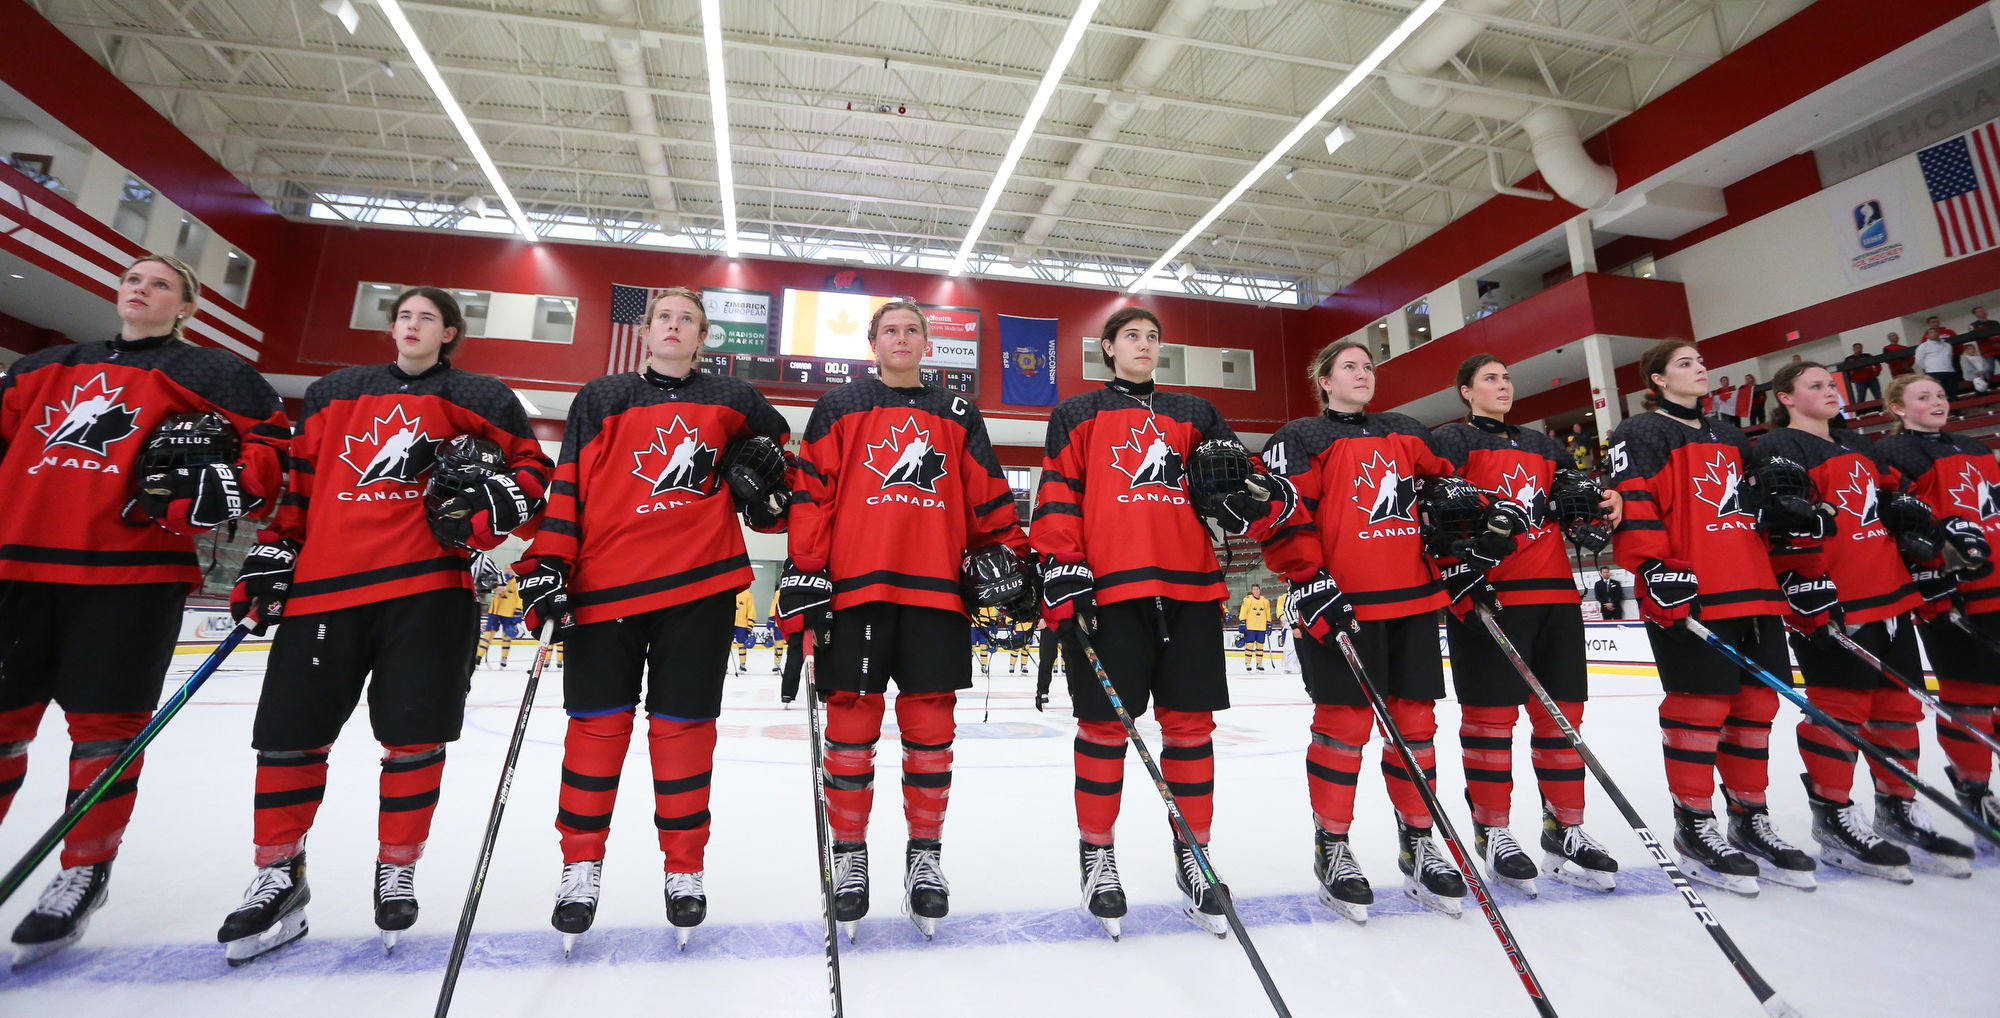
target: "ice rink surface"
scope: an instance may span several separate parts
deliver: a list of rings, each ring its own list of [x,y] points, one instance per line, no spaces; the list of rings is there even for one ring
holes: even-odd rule
[[[310,935],[242,969],[227,969],[214,933],[252,876],[250,727],[265,654],[247,650],[231,660],[152,747],[108,901],[82,943],[49,962],[0,977],[0,1016],[413,1016],[430,1014],[518,705],[530,647],[521,646],[509,667],[476,673],[464,737],[451,748],[436,825],[417,879],[423,914],[391,958],[383,955],[370,917],[379,751],[359,710],[334,748],[326,798],[309,845]],[[1164,813],[1136,755],[1129,756],[1119,860],[1133,910],[1116,945],[1078,910],[1070,720],[1061,684],[1047,714],[1032,709],[1032,675],[1009,675],[997,658],[987,722],[984,682],[963,694],[944,856],[953,910],[927,945],[897,911],[904,835],[893,719],[877,762],[873,910],[842,954],[848,1014],[860,1016],[1254,1015],[1270,1011],[1238,945],[1197,932],[1178,912]],[[539,694],[454,1012],[484,1018],[541,1014],[806,1016],[827,1013],[804,710],[781,706],[768,649],[729,682],[714,770],[707,920],[681,954],[663,917],[663,887],[641,727],[614,822],[596,926],[568,961],[548,920],[562,864],[553,827],[564,726],[560,673],[552,667]],[[1340,920],[1315,902],[1303,754],[1311,709],[1296,674],[1247,672],[1232,658],[1233,708],[1219,716],[1214,858],[1293,1013],[1302,1016],[1533,1015],[1533,1010],[1471,898],[1457,922],[1421,911],[1401,897],[1393,821],[1372,747],[1361,779],[1353,846],[1378,895],[1365,929]],[[1755,901],[1704,891],[1728,931],[1778,991],[1808,1016],[1993,1015],[2000,873],[1985,855],[1970,881],[1921,876],[1909,888],[1823,869],[1815,894],[1769,885]],[[1763,1013],[1592,780],[1588,828],[1621,861],[1619,892],[1602,897],[1544,880],[1538,901],[1501,887],[1494,892],[1558,1012],[1568,1016],[1753,1016]],[[1664,841],[1672,829],[1656,724],[1658,684],[1646,668],[1597,668],[1583,734]],[[67,740],[60,711],[50,710],[0,842],[0,860],[15,860],[62,808]],[[1783,706],[1772,744],[1771,801],[1780,832],[1812,851],[1791,706]],[[1455,701],[1438,705],[1440,793],[1467,838]],[[1539,818],[1524,723],[1516,729],[1514,830],[1532,843]],[[55,869],[51,859],[0,913],[11,930]],[[1944,788],[1943,757],[1926,720],[1922,774]],[[201,659],[180,656],[169,689]],[[1932,807],[1942,831],[1968,836]]]

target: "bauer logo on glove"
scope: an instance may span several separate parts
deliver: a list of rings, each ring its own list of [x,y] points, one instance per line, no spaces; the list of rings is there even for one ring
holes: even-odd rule
[[[243,518],[261,506],[264,500],[244,489],[240,466],[241,438],[232,425],[219,412],[170,414],[153,432],[134,469],[140,478],[138,491],[125,516],[131,521],[133,508],[172,533],[188,536],[204,533],[224,523]]]

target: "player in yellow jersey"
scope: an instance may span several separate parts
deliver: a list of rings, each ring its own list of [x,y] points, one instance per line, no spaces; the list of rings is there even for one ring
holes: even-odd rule
[[[504,585],[496,588],[488,603],[488,610],[478,645],[477,653],[479,662],[483,666],[496,633],[502,637],[500,667],[506,668],[512,640],[520,636],[520,617],[523,610],[523,603],[515,580],[509,579]]]
[[[766,622],[774,657],[773,674],[782,674],[788,641],[779,627],[774,596],[771,612]]]
[[[1032,618],[1014,623],[1012,637],[1015,644],[1011,651],[1009,674],[1015,673],[1018,665],[1021,672],[1033,672],[1035,667],[1035,658],[1033,652],[1033,638],[1037,625],[1037,620]],[[1021,663],[1025,656],[1026,664]]]
[[[1288,592],[1281,590],[1273,603],[1271,629],[1267,635],[1280,648],[1281,660],[1288,666],[1283,670],[1290,672],[1289,666],[1295,659],[1295,652],[1290,641],[1290,626],[1286,619]]]
[[[754,604],[750,591],[746,588],[736,594],[733,643],[738,659],[737,675],[746,672],[748,651],[753,641],[750,628],[754,625]]]
[[[993,650],[993,628],[1003,625],[998,608],[987,607],[978,610],[971,622],[971,639],[982,674],[990,674],[991,659]]]
[[[1243,645],[1246,661],[1252,670],[1263,670],[1266,636],[1271,624],[1272,614],[1271,603],[1261,595],[1261,585],[1253,583],[1240,605],[1238,615],[1244,628]]]

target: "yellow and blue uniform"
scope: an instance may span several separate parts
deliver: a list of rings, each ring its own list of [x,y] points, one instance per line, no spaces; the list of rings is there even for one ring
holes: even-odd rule
[[[1025,621],[1018,621],[1013,624],[1014,636],[1019,644],[1011,650],[1010,673],[1016,671],[1015,666],[1020,664],[1023,658],[1027,658],[1027,664],[1021,667],[1032,672],[1035,661],[1032,651],[1033,633],[1036,627],[1036,621],[1031,618]]]
[[[735,601],[734,632],[733,642],[738,656],[738,670],[739,674],[747,668],[747,654],[751,641],[751,628],[754,624],[754,604],[750,590],[746,589],[737,593]]]
[[[501,667],[505,667],[511,650],[511,641],[520,636],[520,625],[523,603],[515,580],[510,579],[505,585],[496,589],[489,600],[485,623],[482,630],[477,652],[479,661],[483,664],[496,633],[507,638],[501,642]]]
[[[1243,643],[1246,658],[1253,668],[1261,669],[1265,653],[1264,647],[1267,630],[1271,627],[1272,609],[1269,600],[1257,593],[1246,594],[1237,612],[1244,630]]]

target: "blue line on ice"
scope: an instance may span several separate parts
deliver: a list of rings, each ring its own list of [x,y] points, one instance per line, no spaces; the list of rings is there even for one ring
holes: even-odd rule
[[[0,975],[0,990],[98,985],[154,985],[232,979],[440,973],[449,954],[449,932],[403,936],[393,956],[384,957],[376,937],[307,938],[237,970],[227,968],[220,944],[169,944],[120,948],[80,946],[26,970]],[[473,935],[464,965],[469,969],[521,968],[600,963],[667,963],[814,956],[824,952],[821,922],[709,924],[697,929],[685,953],[676,949],[669,926],[594,930],[581,939],[574,958],[564,960],[558,934],[547,928]],[[1105,939],[1098,925],[1079,910],[953,915],[939,923],[935,944],[927,944],[889,900],[860,926],[857,943],[840,945],[843,955],[958,947],[984,947]],[[1340,922],[1310,894],[1237,898],[1238,911],[1247,927]],[[1123,921],[1124,937],[1196,933],[1176,904],[1137,904]],[[1490,885],[1503,908],[1585,903],[1612,898],[1545,878],[1539,881],[1541,898],[1531,900],[1512,889]],[[1626,865],[1619,874],[1618,896],[1669,894],[1673,888],[1658,868]],[[1424,910],[1403,896],[1398,883],[1379,886],[1370,918],[1425,916]],[[1822,884],[1867,878],[1823,866],[1818,875]],[[1464,922],[1479,922],[1477,902],[1468,895]],[[1990,870],[2000,863],[1982,855],[1975,867]],[[1798,892],[1773,887],[1765,893],[1780,895]],[[1704,896],[1725,893],[1703,887]]]

